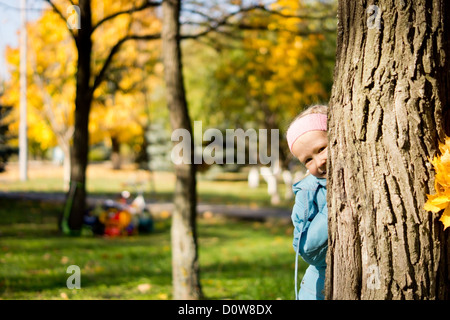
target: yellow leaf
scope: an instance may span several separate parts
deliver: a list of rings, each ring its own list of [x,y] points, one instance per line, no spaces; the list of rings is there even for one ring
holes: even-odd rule
[[[439,147],[441,154],[440,156],[435,156],[430,162],[433,166],[436,173],[435,178],[435,188],[436,194],[432,195],[427,195],[428,199],[424,206],[424,209],[436,213],[444,209],[445,209],[439,220],[443,223],[445,229],[450,226],[450,138],[446,136],[445,143],[440,143]]]
[[[442,211],[442,209],[433,205],[428,202],[426,202],[424,206],[424,208],[426,211],[430,211],[436,213],[440,211],[441,209]]]
[[[442,215],[440,219],[439,220],[443,223],[444,227],[444,230],[448,227],[450,226],[450,206],[447,206]]]
[[[428,195],[428,200],[425,205],[425,209],[429,211],[436,212],[437,212],[447,207],[447,206],[450,201],[450,200],[449,196],[445,195],[441,195],[437,194],[438,195]]]
[[[164,293],[160,293],[159,295],[158,293],[158,299],[163,300],[167,300],[168,298],[168,294]]]

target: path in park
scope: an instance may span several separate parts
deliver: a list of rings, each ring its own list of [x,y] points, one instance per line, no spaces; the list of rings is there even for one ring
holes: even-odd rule
[[[199,203],[197,206],[197,210],[199,214],[203,214],[208,213],[243,219],[256,220],[264,220],[268,218],[290,219],[291,210],[285,208],[265,207],[256,207],[232,205]],[[58,202],[64,202],[66,197],[65,193],[24,192],[8,192],[0,191],[0,198],[31,200],[53,201]],[[163,212],[171,212],[173,209],[173,203],[167,202],[163,203],[159,202],[153,202],[146,200],[147,208],[153,213],[157,214]],[[88,196],[88,204],[93,205],[104,202],[106,200],[112,198],[97,196]]]

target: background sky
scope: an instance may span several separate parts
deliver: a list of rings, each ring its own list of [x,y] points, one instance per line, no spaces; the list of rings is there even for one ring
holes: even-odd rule
[[[0,0],[0,81],[8,77],[7,68],[5,57],[5,50],[7,46],[18,47],[19,42],[20,16],[20,0]],[[43,9],[47,8],[47,4],[42,0],[27,0],[27,21],[31,21],[35,20],[40,16]]]

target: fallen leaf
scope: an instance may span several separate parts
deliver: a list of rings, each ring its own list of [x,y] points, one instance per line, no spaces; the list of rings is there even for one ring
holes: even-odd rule
[[[158,299],[162,300],[166,300],[168,299],[168,295],[165,293],[162,293],[158,294]]]

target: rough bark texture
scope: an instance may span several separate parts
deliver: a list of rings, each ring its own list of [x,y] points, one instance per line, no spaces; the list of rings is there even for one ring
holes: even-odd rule
[[[449,237],[438,220],[439,215],[422,210],[428,193],[434,193],[434,173],[428,159],[437,153],[438,141],[449,135],[450,81],[450,6],[446,0],[408,0],[352,1],[340,0],[339,5],[336,63],[329,118],[328,200],[329,212],[329,248],[327,262],[326,299],[448,299],[450,287],[449,274]]]
[[[174,194],[174,207],[171,230],[172,254],[173,299],[198,299],[202,297],[199,276],[196,223],[196,205],[197,201],[196,188],[196,173],[194,165],[182,164],[175,166],[176,182]],[[185,129],[192,133],[192,128],[188,112],[183,81],[180,45],[179,22],[180,0],[165,0],[163,6],[162,49],[167,96],[167,101],[170,114],[170,121],[173,130],[180,129]],[[191,139],[191,153],[193,157],[193,139]]]

